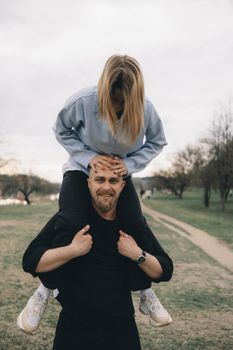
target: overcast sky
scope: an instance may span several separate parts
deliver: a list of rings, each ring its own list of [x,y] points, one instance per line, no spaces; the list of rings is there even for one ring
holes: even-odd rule
[[[227,0],[101,0],[39,0],[0,0],[0,66],[1,74],[0,93],[1,121],[0,138],[4,141],[1,145],[1,155],[11,156],[21,161],[22,167],[25,171],[31,171],[51,180],[60,181],[62,164],[67,158],[66,153],[56,141],[52,131],[52,126],[59,111],[68,97],[83,87],[97,84],[99,76],[108,57],[113,54],[127,54],[133,56],[140,62],[144,75],[147,96],[151,99],[163,122],[168,144],[159,157],[155,159],[143,174],[148,174],[162,166],[168,165],[173,153],[189,143],[194,143],[206,133],[218,101],[227,102],[233,95],[233,0]]]

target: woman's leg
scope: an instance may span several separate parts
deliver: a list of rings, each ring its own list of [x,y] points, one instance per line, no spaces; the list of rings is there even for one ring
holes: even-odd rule
[[[69,171],[64,174],[64,176],[59,198],[59,211],[57,219],[55,226],[56,231],[56,235],[52,246],[56,247],[64,245],[69,244],[76,233],[81,229],[89,223],[87,219],[91,204],[90,196],[87,184],[87,180],[88,176],[84,173],[80,171]]]
[[[130,176],[125,179],[125,185],[120,195],[117,206],[117,213],[120,220],[120,222],[123,226],[123,230],[125,228],[131,227],[132,228],[143,221],[143,216],[141,208],[139,199],[131,178]]]
[[[117,208],[117,213],[119,220],[120,224],[120,228],[124,231],[133,236],[139,246],[144,250],[148,252],[149,243],[148,242],[148,226],[142,212],[140,202],[136,191],[132,181],[131,177],[127,177],[125,186],[121,193],[118,203]],[[151,284],[150,278],[132,261],[130,260],[128,269],[129,277],[128,281],[130,290],[135,291],[143,289],[150,288]]]
[[[131,177],[127,177],[125,186],[122,191],[118,201],[117,208],[117,215],[119,219],[121,229],[131,235],[136,239],[138,244],[141,244],[142,248],[146,250],[146,235],[144,234],[145,228],[145,220],[141,208],[140,202],[136,191],[132,181]]]

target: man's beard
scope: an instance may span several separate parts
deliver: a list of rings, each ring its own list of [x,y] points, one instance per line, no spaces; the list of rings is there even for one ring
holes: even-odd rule
[[[105,213],[111,210],[116,207],[117,198],[113,196],[116,194],[114,193],[109,191],[103,192],[105,191],[101,191],[101,193],[97,193],[97,196],[94,198],[92,198],[93,202],[97,209],[98,209],[102,212]],[[100,194],[107,194],[112,195],[111,200],[105,203],[102,198],[102,201],[99,197]]]

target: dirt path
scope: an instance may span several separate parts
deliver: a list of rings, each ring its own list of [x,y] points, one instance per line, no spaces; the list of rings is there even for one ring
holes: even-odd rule
[[[144,213],[150,215],[155,221],[162,222],[164,226],[186,238],[199,247],[219,263],[225,267],[233,273],[233,251],[227,247],[225,243],[210,235],[204,231],[196,228],[188,224],[166,215],[149,208],[142,203],[141,202],[142,208]]]

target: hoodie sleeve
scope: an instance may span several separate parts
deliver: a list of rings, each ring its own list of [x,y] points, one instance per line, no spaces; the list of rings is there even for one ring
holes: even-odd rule
[[[54,133],[57,140],[69,154],[73,161],[78,163],[87,170],[91,159],[95,157],[97,153],[89,148],[83,141],[80,137],[78,131],[80,125],[85,125],[84,108],[82,98],[79,98],[76,102],[63,108],[61,112],[59,113],[53,128]]]
[[[161,120],[152,103],[148,103],[146,111],[146,117],[145,122],[146,120],[147,125],[145,125],[145,141],[141,148],[134,152],[135,153],[128,154],[124,161],[127,167],[129,175],[140,171],[144,169],[150,162],[154,158],[160,154],[163,148],[167,144],[162,123]]]

